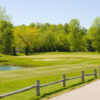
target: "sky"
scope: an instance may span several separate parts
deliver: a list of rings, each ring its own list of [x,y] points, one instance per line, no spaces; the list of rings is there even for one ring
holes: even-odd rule
[[[98,16],[100,16],[100,0],[0,0],[0,6],[5,7],[8,15],[12,16],[12,21],[15,26],[23,24],[28,25],[33,22],[35,23],[37,22],[44,23],[42,24],[49,22],[47,23],[56,24],[62,24],[69,23],[71,19],[77,19],[81,22],[80,23],[81,26],[86,28],[89,29],[89,28],[93,22],[94,19]]]

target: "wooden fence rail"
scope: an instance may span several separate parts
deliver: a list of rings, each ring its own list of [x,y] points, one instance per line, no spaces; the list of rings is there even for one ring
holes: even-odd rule
[[[23,92],[29,90],[33,88],[36,88],[36,95],[39,96],[40,96],[40,88],[54,84],[62,82],[62,86],[66,87],[64,86],[66,86],[66,81],[78,78],[82,78],[81,79],[83,82],[85,78],[85,76],[89,76],[94,75],[95,78],[97,78],[97,69],[94,69],[94,73],[88,74],[84,74],[84,71],[81,72],[81,76],[80,76],[69,78],[66,79],[66,74],[64,74],[62,75],[62,79],[54,82],[49,83],[42,85],[40,85],[40,81],[38,80],[36,80],[36,85],[35,85],[28,87],[27,87],[23,89],[19,90],[9,93],[2,95],[0,95],[0,99],[1,98],[12,95],[18,93]],[[99,77],[100,75],[100,66],[99,68]]]
[[[0,99],[1,98],[12,95],[18,93],[26,91],[36,87],[36,85],[32,85],[34,86],[27,87],[23,89],[19,90],[9,93],[2,95],[0,95]]]
[[[60,80],[58,81],[52,82],[47,84],[41,85],[40,88],[50,85],[58,83],[63,81],[64,80]]]

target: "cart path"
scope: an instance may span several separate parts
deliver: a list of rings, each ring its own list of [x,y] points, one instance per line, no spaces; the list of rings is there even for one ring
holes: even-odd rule
[[[57,96],[53,98],[49,99],[50,100],[100,100],[100,80],[98,80],[96,81],[84,86],[81,88],[76,89],[69,92],[63,94],[59,96]]]

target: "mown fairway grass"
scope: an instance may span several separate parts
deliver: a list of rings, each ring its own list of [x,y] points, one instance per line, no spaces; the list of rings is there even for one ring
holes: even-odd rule
[[[66,74],[66,78],[75,77],[75,76],[79,76],[81,75],[81,71],[84,70],[86,74],[87,73],[93,73],[95,68],[99,69],[98,68],[100,64],[100,54],[98,53],[94,53],[88,52],[90,53],[85,52],[81,53],[73,53],[57,52],[54,52],[50,53],[44,53],[34,54],[29,56],[25,56],[22,54],[17,55],[19,56],[2,55],[1,53],[0,58],[0,65],[12,65],[23,66],[27,66],[27,68],[18,70],[8,71],[1,71],[0,74],[0,95],[14,91],[24,88],[29,86],[34,85],[36,80],[40,80],[40,83],[43,84],[48,83],[62,79],[62,74]],[[88,76],[90,77],[85,77],[85,82],[84,84],[81,80],[81,78],[69,81],[66,82],[66,87],[62,87],[62,83],[60,83],[42,88],[41,89],[41,96],[36,96],[36,94],[35,89],[32,89],[25,92],[20,93],[10,96],[6,97],[0,100],[38,100],[50,97],[51,96],[57,95],[64,92],[80,86],[89,82],[93,79],[94,79],[94,76]],[[51,60],[51,62],[50,59],[54,59],[56,60]],[[49,61],[44,61],[48,59]]]

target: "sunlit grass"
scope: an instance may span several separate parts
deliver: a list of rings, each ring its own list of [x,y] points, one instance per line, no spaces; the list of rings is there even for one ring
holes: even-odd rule
[[[24,54],[19,54],[19,56],[15,56],[5,55],[0,54],[0,64],[3,65],[8,65],[27,66],[28,68],[18,70],[6,71],[1,71],[0,74],[0,95],[3,94],[21,89],[35,84],[36,80],[40,80],[40,83],[43,84],[49,83],[54,81],[61,80],[62,78],[62,74],[66,74],[66,78],[75,77],[75,76],[79,76],[81,75],[81,71],[84,70],[86,74],[87,73],[93,73],[95,68],[99,69],[98,68],[100,64],[100,54],[98,53],[89,53],[85,52],[81,53],[73,53],[57,52],[53,52],[51,53],[43,53],[35,54],[28,56],[24,56]],[[41,96],[36,96],[36,94],[35,89],[30,90],[25,92],[13,95],[2,99],[3,100],[18,100],[16,99],[23,100],[39,100],[45,97],[50,97],[51,95],[55,95],[59,93],[61,93],[65,91],[68,91],[83,84],[86,84],[81,81],[81,78],[77,79],[69,81],[66,82],[66,87],[62,87],[62,83],[60,83],[42,88],[41,89]],[[89,80],[95,79],[94,78],[94,76],[90,76],[85,78],[85,83],[90,82]],[[59,59],[61,60],[44,61],[40,61],[44,59]],[[36,60],[41,60],[39,61],[34,61]]]

